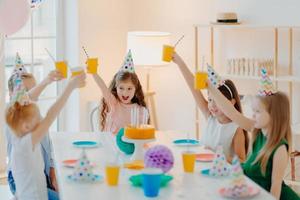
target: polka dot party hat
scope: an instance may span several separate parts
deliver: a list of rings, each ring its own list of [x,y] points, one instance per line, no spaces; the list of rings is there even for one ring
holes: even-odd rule
[[[93,175],[91,163],[87,157],[85,150],[83,149],[81,153],[80,157],[77,161],[73,174],[68,176],[69,179],[75,182],[94,182],[98,181],[99,176],[94,174]]]
[[[259,88],[258,94],[261,96],[269,96],[274,94],[275,92],[276,94],[276,90],[275,90],[271,80],[267,73],[267,71],[264,67],[263,69],[262,67],[261,72],[260,89]]]
[[[221,177],[228,176],[230,173],[230,169],[226,159],[225,155],[223,151],[223,147],[222,146],[218,146],[217,148],[213,162],[213,165],[209,171],[209,175],[212,176],[217,177]]]
[[[215,71],[212,66],[211,66],[207,64],[208,78],[211,83],[212,84],[217,88],[222,85],[224,84],[224,80],[222,80],[222,79]]]
[[[13,72],[13,75],[21,75],[25,73],[27,73],[27,72],[26,68],[25,68],[22,60],[19,54],[17,52],[15,60],[15,68]]]
[[[132,73],[135,73],[133,60],[131,50],[129,50],[126,56],[123,64],[120,70],[120,71],[124,71]]]

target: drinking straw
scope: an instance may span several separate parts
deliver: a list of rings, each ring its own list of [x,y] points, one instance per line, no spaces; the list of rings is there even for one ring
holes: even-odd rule
[[[180,39],[175,43],[174,48],[175,48],[184,37],[184,35],[182,35]]]
[[[56,61],[53,56],[46,47],[45,49],[46,51],[49,56],[53,61],[53,62],[57,62]]]
[[[83,49],[85,54],[88,59],[89,57],[89,56],[84,46],[82,46],[82,50]]]

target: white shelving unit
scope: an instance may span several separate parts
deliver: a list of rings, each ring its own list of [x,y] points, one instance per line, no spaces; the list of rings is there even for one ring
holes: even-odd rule
[[[290,101],[292,107],[293,85],[295,83],[300,83],[300,77],[293,76],[293,33],[294,29],[300,29],[300,26],[274,26],[252,25],[242,24],[232,25],[234,24],[227,25],[205,24],[201,24],[199,25],[194,25],[195,41],[195,70],[197,70],[199,65],[199,39],[200,29],[208,29],[210,33],[210,59],[209,63],[214,67],[215,59],[215,36],[214,32],[218,29],[231,29],[235,30],[240,29],[246,29],[257,30],[255,29],[264,30],[262,29],[268,30],[272,30],[274,35],[274,42],[273,57],[274,61],[272,74],[273,74],[270,78],[274,81],[276,89],[278,86],[278,82],[288,82],[288,94]],[[279,41],[278,36],[278,29],[287,29],[289,34],[288,35],[288,75],[282,75],[278,74],[278,45]],[[224,74],[223,77],[235,80],[258,80],[261,78],[258,76],[253,76],[230,74]],[[198,109],[196,109],[196,135],[199,139],[199,118]]]

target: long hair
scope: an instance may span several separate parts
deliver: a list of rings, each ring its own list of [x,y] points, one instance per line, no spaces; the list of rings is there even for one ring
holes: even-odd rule
[[[290,121],[290,105],[288,97],[282,92],[276,92],[275,94],[268,96],[257,96],[257,97],[265,107],[267,112],[270,116],[270,118],[267,143],[260,152],[256,159],[253,163],[261,162],[261,172],[265,175],[268,162],[269,158],[274,150],[281,140],[285,139],[288,143],[289,147],[291,146],[292,140]],[[252,136],[253,139],[252,142],[253,143],[261,129],[254,129]],[[289,154],[291,151],[291,147],[288,150]]]
[[[28,105],[23,105],[23,106],[17,102],[16,103],[10,106],[6,109],[6,115],[5,113],[6,121],[6,122],[13,131],[18,137],[22,137],[23,136],[20,130],[21,128],[21,124],[24,122],[29,122],[35,114],[39,113],[39,109],[37,105],[33,103],[32,103]]]
[[[137,103],[138,105],[146,107],[146,103],[145,103],[143,90],[137,75],[134,73],[124,71],[120,71],[114,75],[113,79],[110,84],[109,89],[118,101],[120,101],[117,94],[117,87],[120,82],[131,80],[133,84],[136,90],[135,89],[135,94],[131,101],[131,103]],[[103,132],[105,126],[106,119],[108,112],[110,112],[108,105],[104,98],[103,97],[101,101],[100,116],[100,128]]]
[[[229,100],[235,99],[235,103],[234,105],[235,109],[241,113],[242,113],[242,109],[239,95],[237,90],[234,84],[231,80],[227,79],[224,84],[218,87],[219,91]],[[249,145],[249,137],[247,131],[243,130],[244,135],[245,139],[245,147],[246,153],[247,153]]]

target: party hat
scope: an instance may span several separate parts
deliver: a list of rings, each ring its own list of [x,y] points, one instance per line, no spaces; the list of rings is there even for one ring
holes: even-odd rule
[[[120,70],[120,71],[124,71],[128,72],[133,73],[135,72],[134,67],[134,65],[132,55],[131,50],[129,50],[126,56],[123,64]]]
[[[260,87],[259,92],[258,92],[260,96],[269,96],[274,94],[275,92],[276,94],[276,90],[275,90],[271,80],[267,73],[267,72],[266,68],[262,68],[261,70],[261,74]]]
[[[218,75],[212,67],[213,66],[211,66],[207,64],[208,76],[208,78],[211,83],[212,84],[216,87],[218,87],[224,84],[224,80],[222,80],[221,76]]]
[[[218,177],[222,176],[228,176],[230,172],[230,169],[226,160],[226,158],[223,151],[223,147],[222,146],[218,146],[217,148],[213,162],[213,166],[212,167],[209,171],[209,175],[212,176]]]
[[[17,52],[15,62],[15,68],[13,72],[13,75],[21,75],[25,73],[27,73],[27,72],[26,68],[25,68],[22,60],[19,54]]]
[[[240,164],[239,159],[237,156],[234,156],[232,163],[231,173],[232,179],[229,185],[225,188],[224,189],[225,196],[228,196],[234,198],[240,198],[249,196],[249,186],[248,186]]]
[[[68,176],[69,179],[76,182],[93,182],[97,181],[98,177],[97,175],[93,174],[92,169],[91,163],[87,157],[85,150],[83,149],[81,153],[80,158],[77,160],[74,172],[73,173],[73,174]]]

